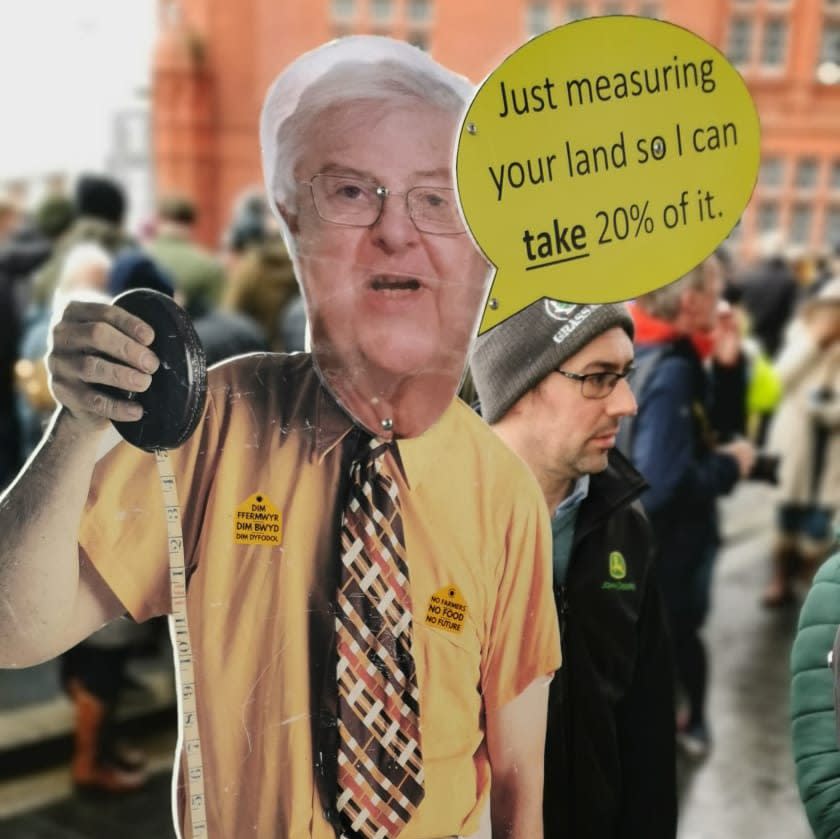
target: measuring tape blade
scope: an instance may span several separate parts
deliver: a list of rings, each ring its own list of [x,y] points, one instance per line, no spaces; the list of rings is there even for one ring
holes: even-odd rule
[[[207,839],[204,781],[204,775],[197,710],[194,661],[190,637],[186,603],[187,585],[180,507],[177,494],[177,488],[170,458],[166,450],[158,449],[155,454],[166,513],[170,585],[172,609],[169,619],[169,627],[174,656],[178,713],[177,773],[181,772],[181,764],[185,754],[187,763],[186,805],[190,813],[192,839]],[[177,831],[180,838],[179,817],[175,806]]]

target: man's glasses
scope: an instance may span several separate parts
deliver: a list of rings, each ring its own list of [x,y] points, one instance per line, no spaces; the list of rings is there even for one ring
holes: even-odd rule
[[[586,374],[581,374],[560,370],[555,371],[572,380],[579,382],[583,397],[589,399],[603,399],[610,395],[614,390],[619,380],[626,379],[630,380],[636,369],[632,367],[621,373],[613,372],[598,372]]]
[[[441,235],[451,235],[463,233],[464,229],[457,207],[454,189],[442,187],[416,186],[403,193],[392,192],[387,187],[353,177],[320,173],[299,184],[309,186],[317,213],[322,220],[334,224],[358,227],[369,227],[377,223],[382,214],[385,198],[390,197],[404,197],[408,213],[416,228],[422,232]]]

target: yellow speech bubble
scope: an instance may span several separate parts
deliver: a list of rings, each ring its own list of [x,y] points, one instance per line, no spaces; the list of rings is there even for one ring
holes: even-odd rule
[[[718,50],[690,31],[666,22],[628,15],[580,20],[537,36],[508,57],[479,87],[461,125],[456,156],[456,179],[462,210],[474,239],[497,270],[479,329],[480,334],[543,296],[580,304],[628,300],[673,281],[700,262],[731,232],[747,203],[756,180],[760,156],[760,128],[755,106],[741,77]]]

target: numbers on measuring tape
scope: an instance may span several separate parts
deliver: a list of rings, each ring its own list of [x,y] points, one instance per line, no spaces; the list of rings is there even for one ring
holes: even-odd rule
[[[178,688],[179,736],[180,749],[186,755],[187,769],[186,780],[192,839],[204,839],[207,835],[203,768],[196,702],[192,652],[187,613],[186,590],[187,577],[185,568],[180,506],[178,501],[176,484],[167,452],[159,449],[155,454],[163,494],[167,526],[167,542],[169,557],[171,606],[170,629],[175,656],[177,661],[176,680]]]

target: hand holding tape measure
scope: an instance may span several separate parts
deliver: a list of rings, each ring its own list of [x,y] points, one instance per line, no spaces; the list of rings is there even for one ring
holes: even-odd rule
[[[179,726],[178,754],[185,752],[188,769],[187,801],[191,811],[192,837],[206,837],[203,767],[197,717],[194,669],[186,605],[186,578],[180,508],[174,476],[167,450],[181,446],[195,430],[206,403],[206,363],[204,351],[189,316],[169,297],[153,290],[137,289],[116,297],[112,305],[80,304],[70,309],[55,330],[51,363],[55,393],[71,413],[96,425],[109,418],[125,441],[155,455],[161,483],[167,531],[171,601],[170,632],[175,656]],[[85,358],[82,375],[70,357]]]

